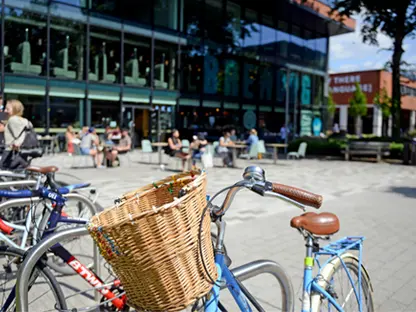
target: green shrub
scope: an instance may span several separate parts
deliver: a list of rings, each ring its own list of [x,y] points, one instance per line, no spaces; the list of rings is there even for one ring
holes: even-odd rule
[[[378,137],[368,138],[364,138],[353,140],[329,138],[313,137],[302,137],[291,142],[288,147],[288,151],[297,151],[299,147],[300,143],[305,142],[309,145],[307,145],[306,155],[323,156],[340,156],[344,155],[340,152],[346,147],[348,141],[361,141],[390,142],[392,138]],[[398,140],[401,142],[391,142],[390,147],[390,158],[395,159],[403,159],[403,151],[404,147],[403,140]]]
[[[398,143],[392,142],[390,145],[390,154],[389,158],[394,159],[403,159],[403,155],[404,145],[403,143]]]
[[[291,142],[288,147],[288,151],[297,151],[299,147],[300,143],[304,142],[308,143],[306,153],[308,155],[336,156],[341,156],[341,149],[346,143],[343,141],[339,140],[322,138],[318,137],[317,138],[311,137],[303,137]]]

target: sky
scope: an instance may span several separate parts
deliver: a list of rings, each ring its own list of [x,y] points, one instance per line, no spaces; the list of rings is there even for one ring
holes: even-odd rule
[[[378,37],[379,47],[362,43],[362,37],[360,33],[361,25],[361,20],[360,16],[354,16],[357,22],[356,31],[353,33],[331,37],[330,40],[329,68],[330,73],[344,72],[375,69],[383,68],[385,63],[391,59],[392,51],[384,51],[380,49],[391,47],[392,43],[391,39],[384,35],[379,33]],[[402,58],[409,63],[416,64],[416,39],[406,39],[403,47],[405,51]]]

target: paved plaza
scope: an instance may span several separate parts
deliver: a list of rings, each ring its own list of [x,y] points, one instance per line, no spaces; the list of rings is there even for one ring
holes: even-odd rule
[[[250,161],[266,169],[267,180],[300,187],[324,196],[324,204],[321,210],[333,212],[338,215],[341,223],[341,231],[333,237],[337,238],[347,235],[364,235],[367,239],[364,245],[364,262],[371,276],[377,311],[412,311],[416,305],[416,272],[412,259],[416,258],[416,167],[382,163],[315,160],[289,161],[280,159],[276,166],[269,160]],[[288,272],[292,279],[298,308],[300,294],[304,252],[304,242],[298,232],[289,226],[290,219],[302,211],[275,199],[262,198],[255,194],[247,191],[242,191],[237,197],[226,217],[228,225],[226,236],[226,245],[234,267],[255,259],[271,259],[281,264]],[[156,163],[157,155],[154,155],[152,164],[141,163],[141,155],[133,154],[129,162],[125,160],[120,168],[96,169],[92,168],[72,169],[67,168],[68,156],[45,157],[33,163],[41,165],[58,165],[61,169],[61,179],[70,182],[71,178],[67,174],[73,175],[84,181],[91,182],[100,192],[99,202],[105,207],[110,206],[115,198],[122,194],[173,173],[169,171],[162,171]],[[240,169],[212,168],[208,170],[208,193],[212,194],[224,187],[241,179],[242,168],[250,163],[239,160]],[[260,277],[247,284],[254,294],[261,293],[263,302],[267,311],[279,311],[274,302],[279,294],[278,288],[270,287],[276,284],[270,277]],[[79,280],[72,277],[64,282],[72,284]],[[236,311],[235,307],[230,307],[228,311]],[[231,300],[225,296],[226,303]]]

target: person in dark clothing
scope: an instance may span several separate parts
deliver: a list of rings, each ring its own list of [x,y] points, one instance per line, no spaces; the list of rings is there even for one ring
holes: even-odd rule
[[[4,135],[5,125],[4,121],[0,120],[0,153],[4,153],[3,152],[5,149],[5,137]]]

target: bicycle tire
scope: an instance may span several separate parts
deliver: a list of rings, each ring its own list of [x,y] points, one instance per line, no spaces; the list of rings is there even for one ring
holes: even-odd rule
[[[56,272],[67,276],[74,275],[78,274],[75,271],[59,258],[54,261],[55,257],[56,256],[52,256],[52,258],[48,258],[47,263],[47,264],[50,268]],[[100,208],[103,209],[101,205],[97,203],[96,202],[92,208],[92,206],[88,206],[89,211],[91,214],[91,216],[95,215],[96,213],[100,211]],[[89,267],[88,263],[86,266]],[[61,183],[63,182],[59,182],[57,183]],[[65,212],[65,207],[64,210]]]
[[[44,278],[46,278],[48,283],[55,298],[56,302],[56,307],[60,310],[67,310],[67,307],[65,297],[61,288],[53,273],[51,271],[45,264],[43,261],[39,261],[35,267],[40,271]],[[7,246],[0,246],[0,258],[7,256],[17,257],[23,260],[25,256],[25,251],[13,247]],[[31,285],[29,285],[30,290]]]
[[[343,253],[340,257],[335,257],[327,264],[321,270],[322,278],[318,280],[318,285],[325,289],[328,285],[327,281],[331,281],[335,273],[341,269],[344,273],[345,270],[342,264],[341,259],[343,260],[347,268],[351,269],[356,275],[358,280],[359,260],[355,255],[347,253]],[[361,279],[362,293],[363,299],[367,302],[368,312],[373,312],[374,310],[373,290],[368,272],[362,264],[361,267]],[[322,298],[320,293],[313,293],[311,296],[311,312],[320,311],[322,302]],[[353,298],[356,298],[355,295],[352,295]],[[367,294],[367,299],[365,298]],[[349,311],[345,310],[347,312]]]

